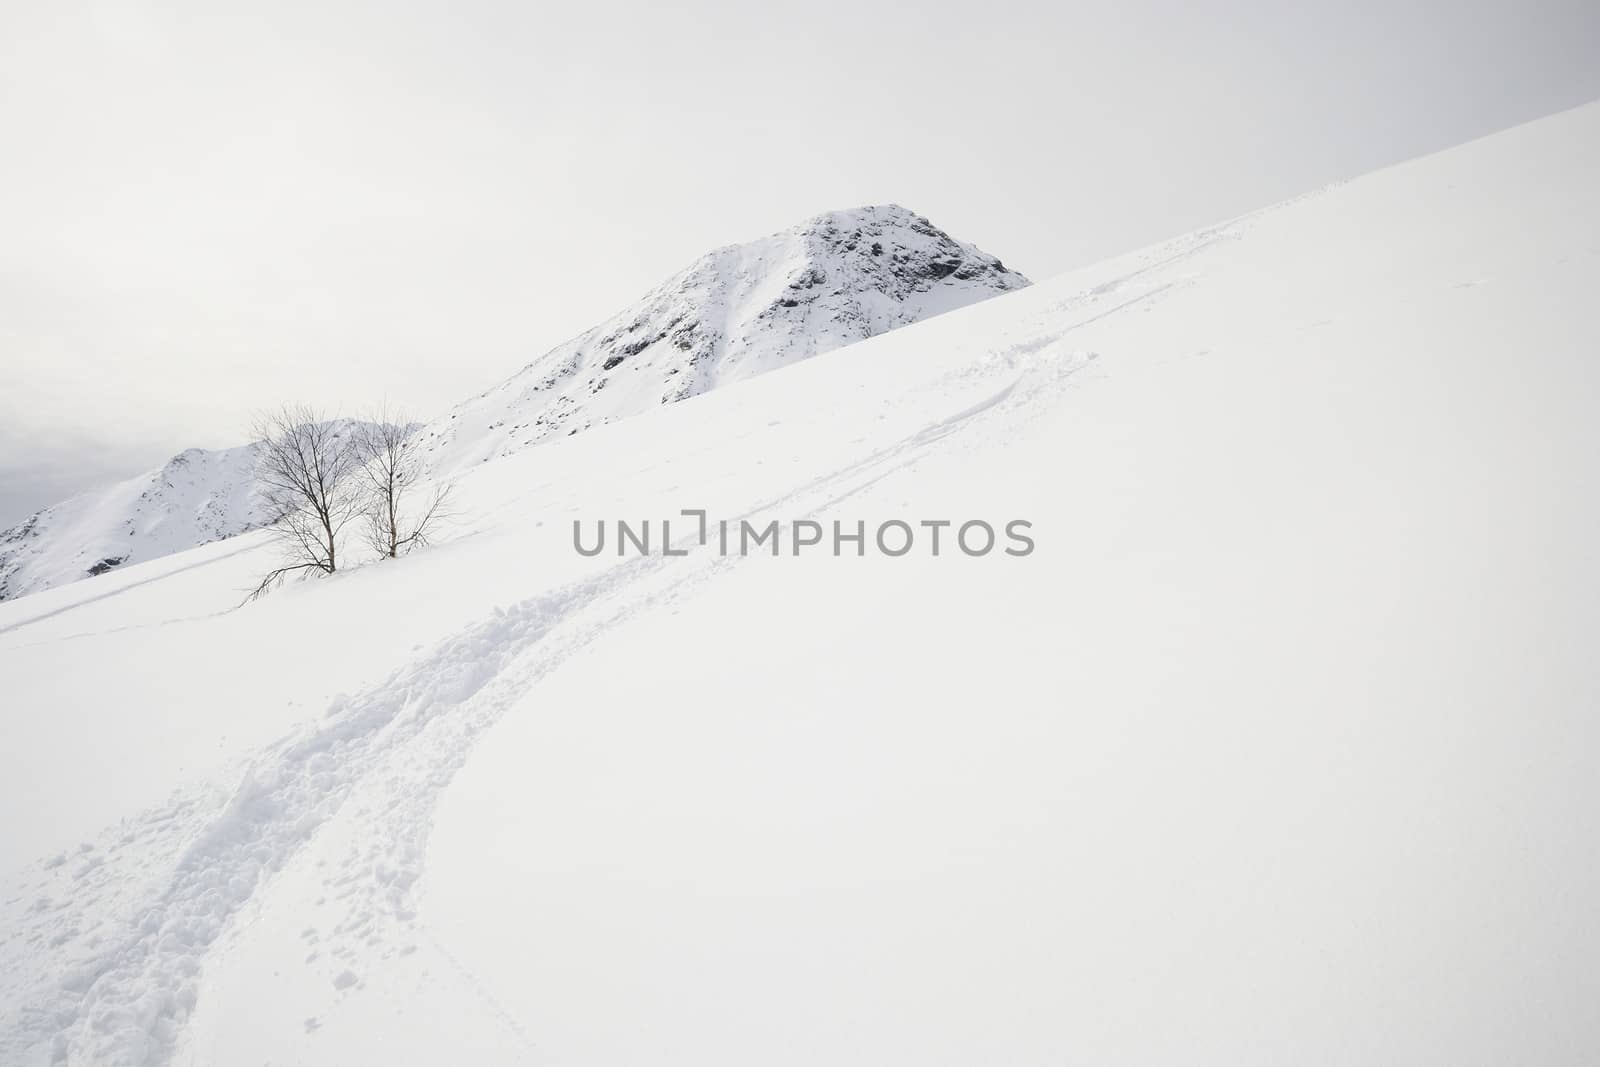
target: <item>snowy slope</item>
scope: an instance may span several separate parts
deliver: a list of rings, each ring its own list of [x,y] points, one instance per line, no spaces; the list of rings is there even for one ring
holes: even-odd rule
[[[173,457],[164,466],[107,487],[91,490],[42,510],[16,526],[0,532],[0,600],[9,599],[226,538],[259,525],[265,519],[253,488],[256,444],[222,450],[189,449]]]
[[[1592,772],[1600,615],[1600,433],[1592,419],[1600,322],[1588,313],[1600,265],[1600,106],[1590,106],[1378,174],[473,470],[461,478],[459,526],[429,551],[233,607],[270,555],[255,533],[0,606],[0,670],[8,697],[0,775],[1,859],[14,870],[0,894],[0,1062],[21,1064],[852,1063],[1592,1063],[1598,1056],[1600,789]],[[1032,521],[1032,555],[847,555],[788,549],[802,522]],[[680,508],[786,524],[783,555],[722,558],[673,526],[684,556],[579,556],[572,520],[675,516]]]
[[[906,208],[892,204],[825,213],[772,236],[710,252],[610,319],[540,357],[509,380],[452,410],[424,430],[437,468],[448,472],[522,448],[555,434],[566,435],[710,391],[1025,285],[1028,280],[981,250],[953,238]]]

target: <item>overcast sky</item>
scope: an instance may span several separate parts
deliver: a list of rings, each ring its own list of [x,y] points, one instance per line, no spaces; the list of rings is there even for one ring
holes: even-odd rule
[[[897,200],[1036,279],[1600,96],[1600,3],[1196,4],[1176,0],[1092,3],[585,3],[227,2],[91,3],[0,0],[0,525],[90,485],[156,466],[175,450],[242,443],[252,409],[292,399],[350,411],[383,399],[426,417],[508,375],[532,357],[610,314],[708,248],[778,230],[820,210]]]

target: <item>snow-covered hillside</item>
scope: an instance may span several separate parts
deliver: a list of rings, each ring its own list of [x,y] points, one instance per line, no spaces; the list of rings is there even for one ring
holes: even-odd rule
[[[924,217],[892,204],[825,213],[772,236],[710,252],[610,319],[540,357],[504,383],[453,409],[423,430],[436,470],[451,471],[518,450],[555,434],[571,434],[752,377],[1029,284],[1028,280],[994,257],[939,230]]]
[[[235,605],[274,556],[254,533],[0,605],[0,811],[0,1063],[11,1064],[1012,1064],[1589,1064],[1599,1058],[1600,786],[1593,771],[1599,628],[1600,318],[1600,104],[1391,169],[678,403],[472,468],[459,479],[457,526],[430,549]],[[668,518],[680,554],[596,555],[574,551],[572,525]],[[926,522],[1031,522],[1032,553],[968,555]],[[682,512],[781,526],[781,553],[722,556]],[[831,551],[833,533],[900,522],[914,535],[911,553]],[[825,542],[793,551],[815,521]]]
[[[173,457],[164,466],[107,487],[91,490],[42,510],[16,526],[0,532],[0,600],[16,597],[182,551],[252,529],[265,519],[253,487],[257,446],[253,444],[222,450],[189,449]]]
[[[444,473],[532,444],[557,431],[568,434],[738,381],[1024,285],[1029,281],[969,244],[957,241],[901,206],[887,205],[824,214],[768,238],[711,252],[611,319],[541,357],[505,383],[454,409],[424,429],[429,462]],[[251,488],[255,445],[220,451],[190,449],[162,468],[53,506],[0,533],[0,600],[21,596],[238,534],[264,521]]]

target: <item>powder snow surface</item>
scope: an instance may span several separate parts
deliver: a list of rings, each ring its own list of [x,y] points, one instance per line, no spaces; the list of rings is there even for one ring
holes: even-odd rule
[[[481,464],[464,453],[457,524],[428,550],[235,605],[272,556],[256,532],[0,605],[6,737],[0,747],[0,1064],[991,1064],[1592,1063],[1599,1059],[1600,787],[1593,772],[1600,592],[1595,291],[1600,271],[1600,106],[1589,106],[1433,156],[593,430]],[[682,507],[782,524],[1027,518],[1033,555],[773,556],[579,556],[572,521],[674,517]]]

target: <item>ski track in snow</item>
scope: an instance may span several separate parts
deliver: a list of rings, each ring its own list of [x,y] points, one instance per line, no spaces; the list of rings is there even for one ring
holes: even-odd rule
[[[0,992],[13,1007],[0,1043],[0,1060],[19,1064],[45,1046],[51,1061],[141,1066],[168,1063],[194,1005],[206,953],[267,880],[337,815],[355,819],[354,844],[324,881],[329,901],[345,915],[326,935],[307,929],[308,965],[325,958],[338,989],[356,985],[361,977],[351,969],[361,950],[392,942],[402,954],[414,948],[411,891],[421,872],[435,802],[480,736],[549,672],[609,628],[654,605],[678,598],[742,560],[691,547],[689,556],[633,558],[583,580],[522,600],[445,639],[367,692],[335,700],[325,716],[258,754],[231,795],[201,788],[107,831],[98,842],[45,861],[42,878],[0,903],[11,936],[0,942]],[[1050,326],[1027,340],[985,352],[935,383],[974,389],[999,381],[981,400],[903,439],[748,510],[742,519],[781,509],[779,518],[813,516],[928,455],[947,438],[982,421],[1028,422],[1050,409],[1064,384],[1096,356],[1063,350],[1062,339],[1079,326],[1156,297],[1173,283],[1155,285],[1103,309],[1098,301],[1149,272],[1147,266],[1056,306],[1042,317]],[[53,970],[29,973],[20,964],[31,956]],[[1077,321],[1061,322],[1065,311],[1091,312]]]
[[[241,546],[209,558],[177,567],[143,578],[123,584],[107,591],[83,598],[0,627],[0,636],[94,603],[117,597],[133,589],[183,573],[210,566],[243,553],[261,549],[261,545],[252,543]],[[66,639],[92,634],[68,634]],[[190,620],[163,620],[162,624]],[[130,630],[137,627],[123,627]]]

